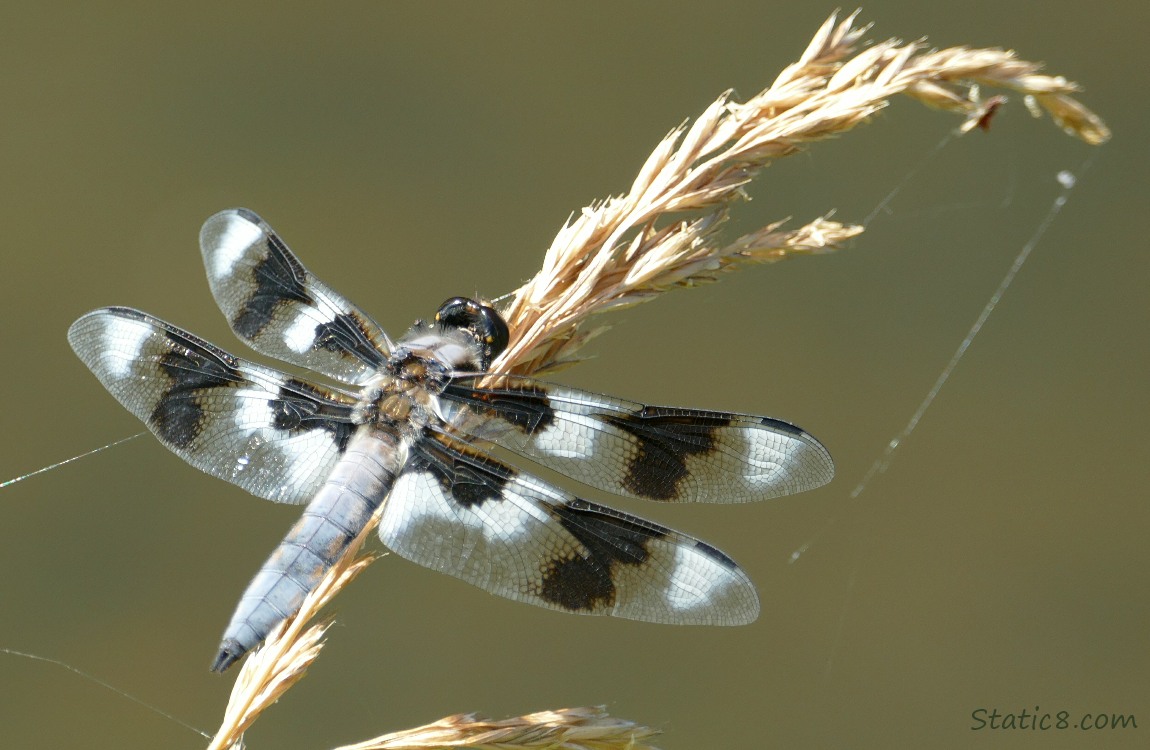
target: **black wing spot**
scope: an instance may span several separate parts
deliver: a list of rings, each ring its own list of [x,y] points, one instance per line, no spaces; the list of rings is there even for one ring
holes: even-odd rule
[[[253,267],[252,272],[257,286],[242,305],[232,325],[237,335],[249,339],[257,338],[274,318],[277,307],[285,301],[296,302],[311,306],[315,302],[305,289],[306,271],[278,237],[264,226],[267,236],[265,256]]]
[[[470,509],[488,502],[501,501],[504,488],[515,476],[515,472],[509,467],[477,453],[462,453],[462,445],[447,446],[442,437],[425,430],[424,437],[416,444],[411,466],[416,470],[429,471],[434,474],[444,492],[463,508]]]
[[[292,433],[297,433],[320,429],[330,434],[340,453],[345,452],[349,440],[356,427],[348,418],[349,414],[347,407],[340,407],[337,411],[327,404],[327,394],[320,388],[304,381],[290,378],[281,386],[277,399],[270,401],[269,406],[273,415],[273,425],[276,429]]]
[[[538,384],[527,384],[487,389],[475,389],[458,386],[448,386],[447,395],[464,400],[473,410],[483,416],[499,418],[526,435],[534,435],[545,430],[555,422],[556,416],[546,389]]]
[[[315,327],[315,337],[312,345],[312,349],[323,349],[335,353],[350,353],[362,362],[377,368],[382,367],[386,360],[376,347],[367,331],[367,326],[361,318],[353,313],[341,313],[332,321],[320,324]]]
[[[179,449],[187,449],[202,430],[204,414],[200,399],[213,389],[232,387],[244,380],[231,357],[207,344],[169,334],[166,336],[170,349],[159,358],[158,365],[170,382],[147,420],[162,441]]]
[[[613,572],[617,565],[641,566],[649,559],[650,553],[647,546],[652,539],[666,537],[667,529],[580,499],[575,499],[564,504],[552,506],[551,511],[560,523],[583,547],[580,551],[550,560],[544,567],[539,595],[545,600],[567,610],[588,612],[613,607],[616,595]]]
[[[654,407],[645,407],[632,415],[597,414],[599,419],[633,436],[638,442],[638,447],[629,458],[623,485],[628,491],[639,497],[655,500],[679,499],[680,485],[688,476],[687,459],[691,456],[711,452],[715,446],[717,430],[731,425],[731,415]]]
[[[539,595],[545,600],[561,608],[575,612],[589,612],[613,606],[615,598],[615,587],[610,575],[610,571],[601,569],[593,559],[575,556],[565,559],[553,560],[544,572]]]

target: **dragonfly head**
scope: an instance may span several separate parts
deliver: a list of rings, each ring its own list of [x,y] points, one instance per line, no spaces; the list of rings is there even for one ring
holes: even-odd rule
[[[435,316],[436,323],[445,328],[463,330],[473,336],[482,348],[482,370],[486,370],[492,361],[507,348],[509,341],[509,329],[501,315],[492,307],[470,298],[460,297],[453,297],[444,302],[440,307]]]

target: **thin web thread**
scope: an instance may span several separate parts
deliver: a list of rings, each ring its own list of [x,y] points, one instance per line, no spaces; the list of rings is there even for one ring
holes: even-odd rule
[[[850,494],[851,500],[859,497],[877,474],[884,473],[889,466],[897,449],[905,443],[953,372],[1035,248],[1067,203],[1070,192],[1093,163],[1094,155],[1082,162],[1076,174],[1065,170],[1058,172],[1056,178],[1062,189],[1052,202],[1046,214],[1020,251],[952,356],[902,431],[893,438]],[[824,674],[829,675],[846,628],[847,614],[853,602],[856,583],[858,579],[860,551],[856,550],[847,580],[845,593],[836,628],[836,634],[825,663]],[[818,533],[791,554],[789,564],[793,564],[810,549],[814,541],[837,522],[838,516],[831,518]],[[906,183],[908,176],[879,206],[885,205]],[[941,149],[940,145],[923,159],[928,161]],[[912,171],[911,176],[920,168],[921,164]],[[877,209],[868,219],[877,215]]]
[[[854,499],[861,495],[875,475],[886,471],[896,451],[914,430],[971,345],[1029,257],[1031,253],[1066,204],[1069,194],[1078,180],[1072,172],[1063,171],[1058,173],[1057,179],[1063,188],[1061,193],[1053,200],[1048,212],[1019,252],[1008,270],[952,356],[902,431],[889,442],[883,452],[852,491],[850,497]],[[1092,156],[1084,162],[1080,168],[1078,174],[1085,174],[1094,160]]]
[[[856,499],[866,490],[876,475],[883,473],[888,469],[896,451],[903,445],[916,428],[1013,282],[1030,255],[1064,207],[1078,179],[1074,173],[1063,170],[1056,175],[1062,190],[1055,198],[1043,219],[1023,246],[952,356],[903,429],[889,441],[882,452],[850,493],[850,499]],[[881,213],[913,177],[953,139],[953,134],[948,134],[928,153],[878,205],[866,218],[865,225],[869,223]],[[835,515],[810,539],[791,553],[789,564],[794,564],[839,519]],[[1088,171],[1093,162],[1093,155],[1082,163],[1076,175],[1080,177]]]
[[[0,653],[58,666],[102,687],[163,717],[170,720],[187,729],[210,740],[212,735],[193,726],[170,713],[144,701],[129,693],[93,675],[57,659],[0,647]]]
[[[123,438],[86,452],[52,464],[31,472],[0,483],[0,489],[4,488],[29,478],[54,469],[134,439],[146,434],[143,430],[133,435]]]

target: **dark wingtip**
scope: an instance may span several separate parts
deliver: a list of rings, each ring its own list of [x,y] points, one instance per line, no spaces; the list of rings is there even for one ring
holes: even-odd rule
[[[210,668],[212,672],[222,673],[241,658],[247,652],[240,643],[233,639],[228,639],[221,644],[220,651],[213,662]]]

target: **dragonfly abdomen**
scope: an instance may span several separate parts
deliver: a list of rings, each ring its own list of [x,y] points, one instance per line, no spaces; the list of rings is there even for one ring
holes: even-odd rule
[[[210,668],[221,673],[262,641],[278,623],[299,611],[305,598],[368,522],[391,489],[402,459],[397,437],[363,428],[352,437],[344,454],[302,515],[247,587],[222,638],[218,654]]]

